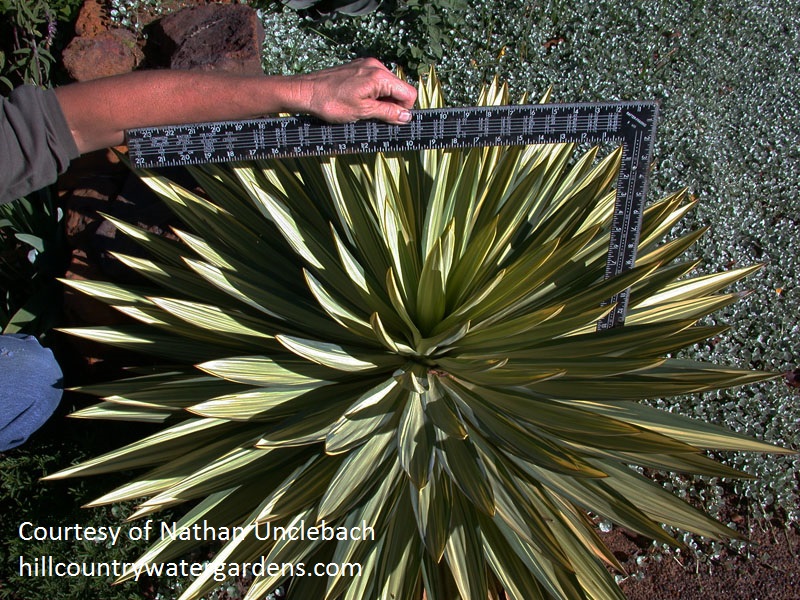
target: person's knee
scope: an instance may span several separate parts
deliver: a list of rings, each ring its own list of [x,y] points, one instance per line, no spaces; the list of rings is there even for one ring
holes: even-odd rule
[[[31,434],[44,424],[54,411],[60,401],[62,393],[62,372],[50,349],[42,347],[34,336],[14,335],[2,335],[0,339],[0,451],[11,449],[25,442]]]

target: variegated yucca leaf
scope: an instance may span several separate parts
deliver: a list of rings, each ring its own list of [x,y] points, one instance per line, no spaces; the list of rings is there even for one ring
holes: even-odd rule
[[[247,561],[359,562],[364,568],[361,577],[298,578],[290,582],[290,597],[299,598],[472,600],[494,597],[501,588],[515,600],[623,598],[607,566],[622,568],[595,532],[589,512],[663,543],[676,544],[661,523],[716,539],[734,533],[638,473],[630,466],[728,477],[744,475],[705,457],[704,450],[782,451],[725,429],[645,406],[641,399],[699,392],[760,381],[770,374],[668,357],[680,349],[721,332],[723,328],[697,325],[698,320],[741,297],[723,290],[755,267],[707,276],[692,276],[696,263],[679,258],[702,232],[661,241],[692,205],[685,191],[672,194],[646,208],[636,268],[609,280],[603,278],[620,150],[598,160],[595,149],[576,159],[567,144],[295,159],[191,168],[206,197],[150,172],[142,176],[185,224],[175,243],[111,218],[117,227],[149,251],[149,258],[117,257],[153,283],[146,289],[85,280],[65,282],[131,316],[131,326],[75,328],[70,333],[163,358],[163,366],[128,379],[81,388],[103,399],[74,417],[164,423],[160,433],[60,472],[52,479],[143,468],[142,476],[94,501],[94,505],[139,499],[138,518],[188,501],[192,506],[181,523],[207,522],[216,526],[286,525],[300,519],[337,526],[367,523],[376,531],[376,540],[260,541],[246,534],[227,543],[206,571],[180,598],[194,600],[217,584],[211,577],[216,564]],[[631,307],[624,327],[597,332],[594,324],[610,310],[602,302],[630,286]],[[138,563],[166,561],[186,553],[188,542],[159,541]],[[420,85],[420,106],[437,107],[444,101],[434,73]],[[261,598],[283,579],[279,575],[257,577],[246,598]],[[485,89],[480,104],[508,104],[508,89],[496,83]]]

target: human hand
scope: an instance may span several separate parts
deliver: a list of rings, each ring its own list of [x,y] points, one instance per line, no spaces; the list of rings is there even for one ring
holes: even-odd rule
[[[293,77],[293,102],[298,112],[308,113],[329,122],[342,123],[365,119],[377,119],[394,124],[403,124],[410,121],[412,115],[407,111],[413,107],[417,94],[415,88],[397,77],[379,61],[373,58],[362,58],[346,64],[320,71]]]

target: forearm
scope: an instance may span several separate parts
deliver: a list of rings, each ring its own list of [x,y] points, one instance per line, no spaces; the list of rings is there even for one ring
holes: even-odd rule
[[[65,86],[55,89],[58,99],[76,143],[81,153],[123,143],[125,129],[140,127],[251,118],[279,112],[309,113],[331,122],[343,122],[372,118],[395,124],[407,123],[411,118],[409,111],[416,99],[416,89],[397,78],[376,59],[356,59],[348,64],[307,74],[288,77],[274,76],[243,76],[212,72],[184,71],[143,71]]]
[[[143,71],[70,85],[55,89],[58,99],[77,145],[81,153],[124,143],[124,130],[132,128],[204,121],[244,119],[280,112],[303,112],[301,82],[298,78],[240,76],[222,73],[183,71]]]

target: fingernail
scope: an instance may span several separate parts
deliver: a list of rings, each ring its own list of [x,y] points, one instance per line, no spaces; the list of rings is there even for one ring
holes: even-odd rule
[[[411,121],[412,119],[412,115],[410,111],[402,111],[399,116],[399,120],[402,122],[407,123]]]

